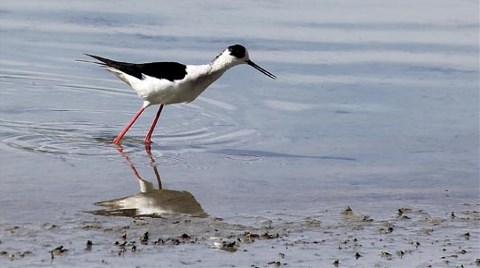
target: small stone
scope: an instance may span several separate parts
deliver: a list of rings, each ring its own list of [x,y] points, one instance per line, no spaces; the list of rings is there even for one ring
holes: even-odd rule
[[[92,247],[93,244],[91,240],[87,240],[85,250],[90,251],[91,251]]]
[[[149,233],[147,232],[144,233],[144,234],[140,239],[141,244],[145,244],[144,245],[148,244],[149,237]]]
[[[357,260],[361,257],[363,256],[358,252],[356,252],[355,257]]]

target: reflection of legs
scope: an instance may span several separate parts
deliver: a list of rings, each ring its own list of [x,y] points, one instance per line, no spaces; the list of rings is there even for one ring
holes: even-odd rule
[[[150,148],[149,144],[145,144],[145,149],[149,157],[151,162],[150,163],[153,168],[158,184],[159,190],[162,190],[162,185],[160,175],[157,167],[156,162],[151,152],[151,148]]]
[[[129,129],[135,122],[141,114],[145,109],[146,108],[142,106],[137,112],[134,116],[127,124],[113,141],[114,144],[119,144],[124,135],[126,134]]]
[[[130,166],[130,167],[134,173],[138,180],[142,181],[143,180],[140,176],[138,172],[133,164],[130,159],[127,153],[123,151],[123,147],[121,145],[117,145],[116,147],[117,151],[121,154]]]
[[[120,145],[116,145],[117,150],[123,157],[129,165],[135,176],[140,184],[140,188],[141,192],[148,192],[154,189],[153,185],[154,184],[150,182],[142,179],[136,168],[130,158],[127,152],[124,151],[122,146]],[[155,160],[150,150],[149,146],[145,146],[146,152],[150,159],[150,163],[154,170],[154,172],[156,176],[158,184],[160,191],[162,188],[162,186],[160,177],[158,169],[157,169]]]
[[[154,119],[152,123],[148,133],[147,134],[145,138],[145,143],[148,147],[150,145],[151,141],[151,137],[153,133],[155,127],[159,118],[161,112],[164,106],[164,104],[161,104],[155,118]]]

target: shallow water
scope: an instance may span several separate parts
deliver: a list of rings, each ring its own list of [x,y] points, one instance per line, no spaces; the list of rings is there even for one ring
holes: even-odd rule
[[[88,212],[100,209],[95,203],[134,195],[140,192],[138,179],[132,169],[132,164],[143,180],[156,183],[155,166],[160,175],[163,189],[188,192],[209,216],[222,218],[232,224],[253,224],[252,219],[276,214],[293,221],[314,215],[324,222],[334,221],[324,211],[340,211],[349,205],[377,219],[388,218],[400,207],[412,207],[440,217],[447,217],[454,211],[479,210],[479,41],[478,5],[475,1],[395,3],[370,1],[365,2],[307,1],[297,5],[288,1],[244,2],[238,3],[207,1],[192,6],[187,3],[167,4],[141,2],[134,13],[128,3],[84,1],[75,3],[65,1],[2,3],[0,7],[0,148],[1,152],[0,223],[4,226],[50,222],[81,221],[92,216]],[[241,66],[231,70],[192,103],[166,107],[153,137],[152,156],[145,152],[142,141],[156,108],[149,108],[127,134],[120,152],[111,141],[142,103],[134,92],[110,74],[97,66],[75,61],[84,58],[83,53],[92,53],[115,59],[134,62],[175,60],[193,65],[208,62],[226,46],[239,42],[249,47],[251,59],[279,77],[273,81],[249,67]],[[319,260],[311,256],[308,266]],[[479,241],[477,231],[470,241]],[[113,225],[119,219],[108,218]],[[478,254],[478,245],[472,250]]]

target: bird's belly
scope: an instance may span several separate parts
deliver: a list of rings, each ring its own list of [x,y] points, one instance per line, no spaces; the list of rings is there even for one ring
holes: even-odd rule
[[[152,104],[171,104],[189,102],[193,101],[199,95],[204,91],[206,87],[202,87],[189,85],[187,83],[183,84],[172,84],[171,86],[154,88],[148,92],[145,96],[141,95],[144,100],[149,102]]]

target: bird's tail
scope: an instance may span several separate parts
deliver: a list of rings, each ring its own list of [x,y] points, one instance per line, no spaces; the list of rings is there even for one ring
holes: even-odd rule
[[[128,63],[120,62],[112,60],[102,57],[94,55],[89,54],[85,54],[85,55],[93,58],[99,61],[82,60],[77,60],[77,61],[97,64],[104,67],[109,71],[115,75],[120,79],[126,83],[131,86],[131,76],[127,74],[124,70],[124,69],[133,64]]]
[[[108,66],[112,67],[116,65],[117,63],[118,62],[109,59],[94,55],[85,53],[84,55],[91,57],[99,61],[94,61],[82,59],[78,59],[75,61],[91,63],[97,64],[103,66]]]

